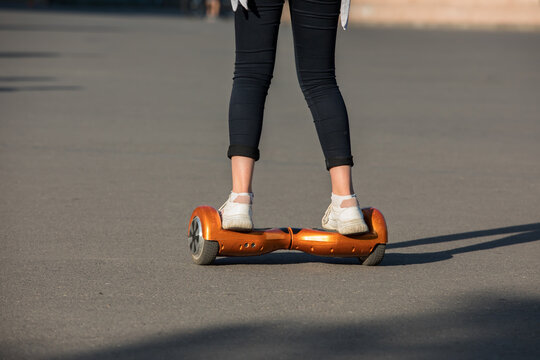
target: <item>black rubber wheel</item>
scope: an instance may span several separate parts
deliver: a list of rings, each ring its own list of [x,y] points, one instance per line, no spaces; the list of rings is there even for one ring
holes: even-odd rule
[[[219,249],[219,242],[213,241],[205,240],[202,233],[202,226],[199,218],[195,216],[192,221],[190,225],[189,233],[188,238],[188,243],[189,247],[194,263],[201,265],[207,265],[212,263],[215,259],[218,253]]]
[[[369,266],[375,266],[380,264],[383,259],[385,252],[386,245],[384,244],[378,244],[372,252],[366,257],[360,257],[359,260],[360,261],[362,265]]]

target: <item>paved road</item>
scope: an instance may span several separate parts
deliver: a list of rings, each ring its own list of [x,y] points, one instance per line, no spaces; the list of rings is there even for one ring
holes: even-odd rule
[[[387,218],[392,243],[381,266],[372,268],[359,266],[355,260],[312,257],[302,253],[277,253],[255,258],[220,258],[213,267],[192,265],[185,239],[190,212],[199,204],[220,206],[230,190],[226,130],[234,57],[233,23],[229,20],[212,24],[178,17],[160,17],[0,11],[0,160],[1,310],[0,357],[33,359],[276,358],[447,358],[451,359],[536,358],[540,357],[540,141],[540,33],[397,30],[353,27],[338,33],[337,78],[349,111],[353,139],[355,188],[363,204],[379,207]],[[290,25],[282,24],[275,74],[268,98],[260,161],[256,164],[254,217],[256,226],[318,226],[330,199],[329,181],[311,117],[296,80]]]

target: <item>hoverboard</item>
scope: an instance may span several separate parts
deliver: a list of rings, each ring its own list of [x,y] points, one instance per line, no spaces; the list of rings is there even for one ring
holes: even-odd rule
[[[279,228],[255,228],[249,232],[241,232],[222,229],[220,213],[216,209],[210,206],[199,206],[193,212],[190,219],[188,235],[188,242],[193,261],[197,264],[202,265],[211,264],[217,256],[256,256],[266,254],[278,250],[297,250],[314,255],[334,257],[357,257],[362,265],[373,266],[378,265],[383,259],[388,238],[386,222],[381,212],[373,207],[362,208],[365,221],[369,228],[368,232],[360,234],[344,235],[334,232],[321,229],[283,227]]]

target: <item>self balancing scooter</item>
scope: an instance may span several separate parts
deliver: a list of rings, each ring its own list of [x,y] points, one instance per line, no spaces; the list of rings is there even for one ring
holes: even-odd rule
[[[369,229],[367,233],[348,235],[342,235],[338,233],[320,229],[283,227],[284,228],[274,228],[254,229],[250,232],[243,232],[231,231],[222,229],[220,213],[214,208],[209,206],[199,206],[193,212],[190,219],[188,235],[188,242],[193,261],[197,264],[202,265],[211,264],[217,256],[256,256],[279,250],[297,250],[314,255],[336,257],[357,257],[362,265],[373,266],[377,265],[383,260],[387,241],[387,228],[385,220],[381,212],[371,207],[361,209]]]

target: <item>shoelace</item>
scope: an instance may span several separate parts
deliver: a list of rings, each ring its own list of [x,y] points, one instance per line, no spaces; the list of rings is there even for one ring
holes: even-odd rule
[[[329,216],[331,212],[331,210],[332,204],[330,204],[327,209],[323,217],[323,222],[326,223],[328,222]]]
[[[221,214],[223,210],[228,203],[229,199],[229,197],[225,202],[218,210]]]

